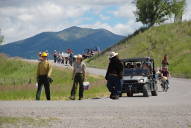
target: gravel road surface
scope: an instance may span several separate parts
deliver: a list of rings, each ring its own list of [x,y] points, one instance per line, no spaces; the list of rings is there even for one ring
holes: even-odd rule
[[[108,98],[96,99],[90,99],[79,101],[14,101],[0,101],[0,117],[20,117],[43,118],[53,118],[57,119],[53,121],[44,126],[40,126],[38,127],[57,128],[191,128],[191,80],[187,79],[181,79],[173,78],[170,81],[171,87],[168,93],[159,92],[159,96],[146,98],[142,97],[138,95],[135,97],[130,98],[125,96],[117,100],[112,100]],[[88,68],[88,72],[99,75],[105,75],[105,70],[98,69]],[[29,126],[21,123],[19,127],[30,127],[30,128],[35,126]],[[0,123],[0,127],[6,127],[9,125],[1,125]],[[17,127],[13,125],[10,125],[10,127]]]

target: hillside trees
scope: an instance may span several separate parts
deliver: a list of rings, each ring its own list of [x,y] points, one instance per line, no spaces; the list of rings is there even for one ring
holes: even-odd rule
[[[174,16],[174,22],[181,22],[182,20],[182,18],[184,11],[186,3],[186,0],[173,0],[172,3],[172,13]]]
[[[184,11],[185,1],[186,0],[136,0],[136,5],[137,9],[135,13],[137,22],[141,22],[148,27],[150,27],[156,24],[158,24],[162,23],[170,18],[170,16],[174,15],[175,17],[175,21],[180,20],[182,16]]]

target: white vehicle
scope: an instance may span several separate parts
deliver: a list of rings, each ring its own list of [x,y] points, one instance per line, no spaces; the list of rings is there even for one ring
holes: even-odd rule
[[[136,93],[143,93],[144,98],[145,97],[149,97],[151,93],[152,96],[157,96],[158,86],[157,88],[156,74],[154,69],[155,65],[154,64],[154,60],[150,58],[132,58],[130,59],[126,59],[122,60],[123,64],[124,64],[124,68],[122,82],[122,93],[127,93],[128,98],[129,97],[131,97]],[[146,68],[142,65],[147,65],[147,68]],[[139,66],[136,65],[140,64],[139,65]]]

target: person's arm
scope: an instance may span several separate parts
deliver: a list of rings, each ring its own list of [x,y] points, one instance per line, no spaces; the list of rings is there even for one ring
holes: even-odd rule
[[[124,69],[122,62],[120,62],[119,67],[119,75],[120,79],[122,79],[123,71],[123,67]]]
[[[36,77],[38,82],[38,78],[40,74],[40,67],[39,69],[40,65],[40,62],[37,67],[37,76]]]
[[[170,77],[170,73],[168,71],[168,79]]]
[[[76,71],[75,70],[75,63],[73,67],[72,80],[73,80],[75,76]]]
[[[72,77],[72,81],[74,79],[75,75],[75,69],[73,69]]]
[[[164,77],[163,72],[162,70],[161,72],[161,77],[163,78]]]
[[[47,76],[50,77],[51,77],[52,71],[52,66],[49,62],[49,67]]]
[[[109,73],[110,69],[110,63],[109,63],[107,71],[105,77],[106,80],[108,80]]]
[[[83,64],[83,73],[84,79],[88,79],[86,77],[86,66],[87,65]]]

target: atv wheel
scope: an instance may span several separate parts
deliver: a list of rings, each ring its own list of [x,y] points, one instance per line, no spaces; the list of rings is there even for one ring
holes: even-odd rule
[[[151,92],[152,96],[158,96],[158,95],[157,91],[153,91]]]
[[[127,94],[128,97],[133,97],[133,93],[130,91],[128,91]]]
[[[146,84],[144,85],[143,86],[143,97],[149,97],[149,94],[147,88],[147,84]]]

